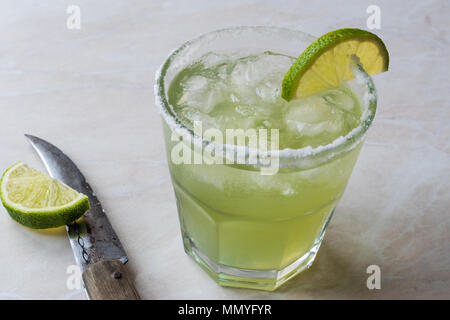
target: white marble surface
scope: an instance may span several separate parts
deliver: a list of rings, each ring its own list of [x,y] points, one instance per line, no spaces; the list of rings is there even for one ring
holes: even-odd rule
[[[23,133],[31,133],[45,138],[64,149],[80,166],[97,192],[130,257],[129,267],[135,273],[138,290],[145,299],[206,298],[252,299],[355,298],[450,298],[450,141],[450,121],[448,63],[450,56],[449,1],[344,1],[176,1],[84,0],[40,1],[2,0],[0,14],[0,167],[2,171],[20,159],[41,170],[42,164],[23,137]],[[378,113],[345,194],[330,225],[324,243],[312,268],[273,293],[219,287],[183,253],[175,204],[165,158],[160,120],[155,107],[152,87],[155,71],[172,49],[200,33],[232,25],[274,25],[295,28],[317,35],[341,27],[366,27],[366,7],[375,3],[381,7],[381,30],[376,31],[385,41],[391,56],[390,71],[375,78],[380,97]],[[83,292],[66,288],[66,268],[75,262],[64,229],[39,233],[16,224],[0,207],[0,299],[85,299]],[[367,290],[366,285],[366,266],[379,264],[382,274],[381,290]],[[81,7],[81,30],[66,29],[66,7],[72,3]]]

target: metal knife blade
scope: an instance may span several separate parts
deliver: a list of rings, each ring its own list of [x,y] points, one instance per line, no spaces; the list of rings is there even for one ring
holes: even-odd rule
[[[56,178],[77,191],[88,196],[90,203],[90,209],[86,212],[81,220],[66,226],[66,228],[74,255],[77,263],[83,272],[88,266],[99,261],[110,259],[119,260],[125,264],[128,260],[127,256],[120,241],[108,219],[104,210],[92,189],[81,172],[72,160],[59,149],[55,146],[44,140],[34,136],[26,134],[26,137],[37,152],[43,162],[51,177]]]

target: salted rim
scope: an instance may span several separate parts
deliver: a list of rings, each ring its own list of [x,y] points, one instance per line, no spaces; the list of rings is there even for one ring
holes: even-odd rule
[[[253,149],[246,146],[241,146],[225,144],[219,144],[214,141],[208,140],[198,136],[189,128],[184,125],[177,117],[173,106],[169,104],[165,92],[164,79],[173,60],[191,45],[200,41],[214,34],[226,32],[250,30],[261,31],[273,30],[301,34],[307,37],[314,37],[301,31],[279,27],[253,26],[238,26],[225,28],[202,34],[186,42],[182,45],[171,52],[155,74],[155,83],[154,88],[155,102],[163,119],[172,131],[176,130],[182,135],[189,135],[193,144],[201,145],[203,147],[210,144],[222,146],[226,150],[225,154],[229,156],[229,151],[232,151],[233,157],[239,151],[244,151],[247,156],[250,152],[255,152],[259,157],[276,156],[281,160],[305,160],[311,158],[316,158],[327,157],[322,162],[326,161],[343,152],[353,149],[364,137],[367,130],[370,126],[375,115],[377,102],[377,96],[375,86],[371,77],[363,68],[356,56],[352,57],[350,66],[357,82],[366,85],[367,90],[364,94],[362,103],[368,106],[361,116],[360,121],[360,125],[351,130],[347,135],[338,137],[328,144],[315,147],[308,146],[296,149],[288,148],[263,152],[258,149]]]

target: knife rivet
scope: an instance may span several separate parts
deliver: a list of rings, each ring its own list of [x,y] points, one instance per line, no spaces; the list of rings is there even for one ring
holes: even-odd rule
[[[121,273],[116,271],[116,273],[115,271],[112,275],[112,277],[116,279],[120,279],[122,276],[122,274]]]

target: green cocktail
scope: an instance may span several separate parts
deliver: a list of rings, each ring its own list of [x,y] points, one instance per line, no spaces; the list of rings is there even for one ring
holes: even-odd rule
[[[158,76],[157,95],[164,119],[163,124],[170,170],[176,196],[185,251],[192,257],[220,284],[224,285],[272,290],[312,264],[336,205],[343,193],[364,140],[364,135],[374,116],[376,105],[376,95],[371,79],[360,66],[355,64],[352,70],[356,79],[303,98],[286,101],[281,97],[281,83],[286,72],[295,60],[294,55],[312,41],[312,37],[300,32],[276,28],[248,28],[227,29],[208,34],[186,44],[172,54],[163,66]],[[225,137],[229,129],[255,130],[259,135],[276,130],[277,135],[268,135],[268,145],[277,146],[277,168],[269,174],[261,174],[261,162],[231,163],[227,152],[241,150],[229,146],[238,144],[238,140],[219,142],[217,133],[213,139],[198,136],[195,124],[201,124],[203,130],[216,129]],[[223,157],[223,161],[202,161],[208,145],[225,145],[224,154],[217,148],[214,154],[216,160]],[[247,135],[240,146],[249,149],[250,139]],[[176,156],[193,161],[180,161]],[[191,139],[182,139],[183,134]],[[276,138],[276,144],[270,144]]]

